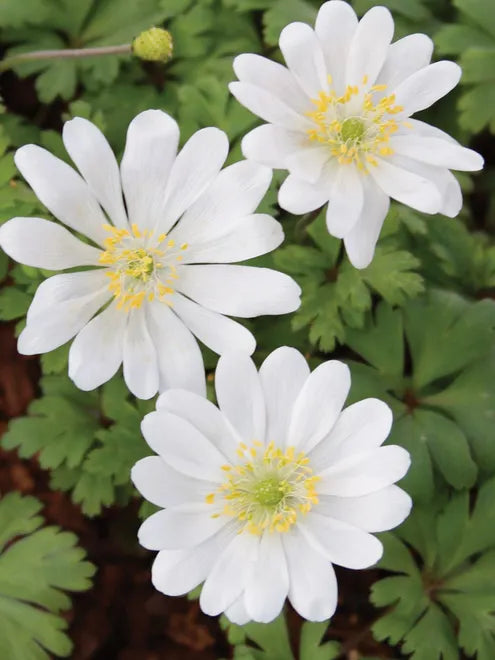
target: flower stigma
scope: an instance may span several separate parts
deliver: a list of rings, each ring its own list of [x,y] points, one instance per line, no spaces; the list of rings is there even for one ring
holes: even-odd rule
[[[167,234],[163,233],[154,238],[154,232],[150,230],[141,231],[136,224],[132,224],[131,230],[118,228],[105,223],[104,228],[109,234],[104,243],[105,251],[100,255],[99,262],[108,268],[107,276],[110,278],[109,289],[117,300],[117,308],[127,311],[133,308],[139,308],[145,300],[152,302],[155,298],[168,305],[172,305],[170,297],[174,292],[174,282],[178,277],[175,263],[182,261],[182,252],[189,247],[185,243],[177,249],[174,241],[167,238]]]
[[[332,154],[340,164],[354,164],[365,173],[370,166],[377,166],[376,156],[385,157],[393,155],[394,151],[389,145],[390,137],[397,132],[401,124],[409,128],[411,124],[407,122],[398,122],[394,116],[404,111],[403,107],[395,104],[395,94],[385,95],[386,85],[375,85],[365,91],[357,86],[348,85],[344,94],[339,97],[332,87],[329,92],[320,91],[317,99],[311,100],[317,109],[306,114],[317,126],[307,131],[310,140],[328,145]],[[368,77],[364,75],[363,86],[367,85]],[[381,98],[375,102],[376,93],[381,93]],[[332,81],[329,75],[329,85]]]
[[[284,451],[271,442],[265,447],[260,441],[254,441],[251,447],[241,442],[237,450],[240,461],[237,465],[225,465],[221,468],[226,474],[226,481],[213,493],[208,494],[205,499],[208,504],[220,504],[224,506],[220,512],[212,514],[215,518],[223,515],[235,518],[241,523],[239,533],[246,532],[260,536],[265,532],[286,532],[296,523],[298,516],[306,514],[318,500],[315,485],[319,479],[313,472],[309,464],[309,458],[302,452],[296,453],[294,446]]]

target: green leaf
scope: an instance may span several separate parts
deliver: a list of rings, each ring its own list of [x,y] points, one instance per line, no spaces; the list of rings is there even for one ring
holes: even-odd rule
[[[43,23],[50,15],[53,10],[53,0],[26,0],[21,3],[14,0],[3,0],[0,4],[0,23],[3,28],[18,28],[26,25],[39,24]]]
[[[320,644],[328,627],[329,621],[317,622],[308,622],[303,623],[301,631],[299,654],[299,660],[332,660],[336,658],[340,655],[340,644],[337,642],[327,642]]]
[[[377,306],[374,316],[369,313],[362,329],[346,329],[346,340],[349,347],[370,364],[359,364],[351,360],[352,386],[349,403],[368,397],[378,397],[387,402],[393,410],[394,420],[389,442],[403,446],[411,455],[412,464],[403,484],[418,502],[430,501],[443,482],[457,489],[472,487],[478,471],[484,472],[495,469],[495,446],[492,440],[493,421],[495,417],[495,394],[491,385],[495,376],[495,358],[492,354],[495,306],[491,299],[472,303],[453,292],[434,291],[409,302],[400,310],[393,310],[383,301]]]
[[[404,348],[402,315],[399,310],[394,310],[388,305],[382,302],[377,307],[373,321],[370,317],[361,331],[348,330],[346,336],[346,342],[350,347],[378,370],[381,374],[395,376],[402,374],[404,367]]]
[[[495,87],[492,82],[478,85],[463,94],[459,102],[459,108],[461,111],[459,118],[459,123],[461,128],[475,133],[480,133],[487,125],[491,132],[495,134],[495,114],[493,110],[495,106]]]
[[[282,613],[269,624],[262,624],[253,622],[242,626],[231,624],[224,616],[221,620],[222,627],[226,628],[229,642],[235,646],[234,658],[261,660],[293,660],[285,617]],[[247,639],[253,642],[259,647],[257,649],[246,644]]]
[[[56,349],[41,355],[41,363],[43,372],[45,375],[56,374],[61,374],[65,373],[67,369],[70,344],[66,344]]]
[[[48,652],[65,657],[71,654],[72,644],[65,632],[68,623],[58,613],[71,607],[71,603],[66,591],[85,591],[91,586],[91,578],[96,568],[85,560],[85,552],[76,546],[78,537],[57,527],[41,527],[43,519],[35,514],[41,509],[42,503],[31,497],[23,497],[17,493],[10,493],[0,498],[0,527],[3,550],[0,555],[0,657],[12,660],[49,660]],[[5,542],[15,538],[13,542],[5,548]]]
[[[317,12],[316,8],[311,4],[305,0],[276,0],[264,14],[263,19],[265,41],[270,45],[277,45],[281,30],[288,24],[295,21],[302,21],[314,25]]]
[[[459,656],[458,648],[452,624],[447,617],[439,607],[435,605],[430,605],[426,612],[417,623],[405,637],[405,642],[402,648],[405,653],[411,653],[411,660],[438,660],[439,657],[445,660],[458,660]]]
[[[0,319],[6,321],[7,321],[19,318],[25,314],[31,302],[31,296],[27,295],[24,291],[11,286],[3,288],[0,292]]]
[[[495,467],[495,448],[492,431],[495,418],[495,394],[493,386],[495,369],[495,356],[488,357],[470,367],[463,372],[445,389],[424,398],[424,404],[431,406],[435,406],[454,419],[463,430],[470,443],[474,455],[482,471],[493,471]]]
[[[460,59],[459,63],[463,70],[462,85],[470,85],[460,98],[459,105],[461,112],[459,119],[460,127],[476,134],[488,125],[491,131],[495,133],[495,85],[495,17],[491,0],[454,0],[455,5],[461,13],[461,18],[456,25],[444,25],[436,35],[436,41],[442,54],[456,54]]]
[[[138,460],[150,452],[140,433],[140,423],[144,415],[152,409],[153,402],[132,403],[128,400],[130,395],[121,377],[115,378],[102,388],[102,392],[81,392],[64,375],[44,376],[40,383],[44,395],[30,404],[27,416],[12,420],[2,440],[2,446],[7,449],[17,448],[20,456],[26,458],[36,455],[42,467],[51,470],[50,481],[51,488],[72,491],[72,500],[81,505],[84,513],[90,516],[100,514],[102,507],[112,505],[119,496],[124,503],[135,492],[129,478],[131,466]]]
[[[495,303],[489,300],[485,300],[472,304],[454,293],[439,291],[432,291],[425,297],[410,303],[405,310],[405,331],[411,349],[414,366],[413,382],[416,388],[421,389],[436,379],[456,372],[485,354],[493,344],[495,325]],[[436,328],[434,333],[424,332],[425,325]]]
[[[372,262],[362,273],[363,278],[370,287],[380,294],[382,298],[392,305],[403,305],[407,299],[415,297],[424,291],[423,279],[418,273],[413,271],[420,266],[420,261],[409,252],[395,249],[391,246],[385,248],[378,247]]]
[[[493,6],[490,0],[453,0],[454,5],[464,14],[485,30],[489,32],[495,40],[495,15],[493,11]]]
[[[408,296],[416,296],[422,289],[421,278],[407,269],[420,265],[418,261],[407,252],[395,249],[392,245],[378,249],[373,262],[366,270],[355,269],[346,258],[341,263],[337,262],[341,243],[328,235],[325,224],[325,214],[323,210],[307,230],[307,234],[318,247],[293,245],[278,250],[274,255],[275,266],[294,276],[303,290],[301,306],[295,313],[292,324],[294,331],[308,326],[309,341],[316,347],[325,352],[331,352],[338,342],[344,344],[349,328],[362,328],[365,322],[365,314],[372,306],[372,291],[379,291],[391,304],[402,304]]]
[[[460,293],[467,294],[474,298],[479,298],[479,294],[494,286],[495,280],[495,251],[487,235],[479,233],[470,233],[462,220],[446,218],[439,216],[429,219],[424,232],[412,236],[408,248],[420,257],[422,264],[422,271],[429,283],[447,289],[453,289]],[[412,234],[414,230],[407,227]]]
[[[393,429],[390,438],[391,443],[399,442],[403,446],[411,453],[412,465],[403,482],[404,488],[416,498],[429,500],[433,495],[435,489],[432,465],[440,472],[447,483],[458,489],[472,486],[475,482],[477,474],[477,467],[471,457],[469,444],[462,430],[453,422],[443,415],[427,410],[417,409],[411,414],[405,416],[399,420]]]
[[[74,62],[70,60],[60,60],[50,65],[36,80],[36,87],[40,100],[44,103],[49,103],[59,96],[65,100],[73,98],[76,89],[77,81],[77,71]]]
[[[392,534],[382,535],[385,551],[379,566],[400,574],[381,579],[372,586],[371,600],[378,607],[390,606],[388,610],[373,626],[373,633],[378,640],[388,639],[395,645],[404,640],[402,650],[417,659],[459,658],[459,646],[470,656],[488,658],[495,641],[495,596],[492,586],[495,575],[495,533],[493,499],[495,495],[495,478],[481,486],[473,509],[470,514],[470,495],[467,491],[454,495],[437,513],[430,507],[416,507],[410,517],[397,531],[401,539]],[[414,556],[407,546],[414,547]]]

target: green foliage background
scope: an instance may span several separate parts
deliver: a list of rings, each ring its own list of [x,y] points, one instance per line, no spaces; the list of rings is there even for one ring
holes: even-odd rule
[[[402,483],[415,499],[414,513],[397,531],[382,535],[386,551],[380,566],[384,574],[372,587],[370,599],[377,609],[372,634],[394,647],[394,657],[430,660],[477,656],[481,660],[495,658],[495,355],[495,247],[493,236],[495,221],[494,169],[489,162],[482,175],[459,177],[467,200],[459,218],[427,217],[399,205],[391,206],[373,263],[362,272],[353,268],[343,254],[341,242],[327,235],[322,214],[297,218],[280,212],[276,205],[277,173],[262,208],[280,218],[287,236],[283,248],[255,262],[289,272],[303,287],[302,307],[293,315],[248,323],[258,339],[257,362],[282,343],[298,347],[316,364],[332,355],[348,362],[353,374],[352,401],[371,395],[387,401],[394,411],[395,424],[389,441],[406,447],[413,457],[412,469]],[[320,0],[1,0],[0,5],[0,36],[7,55],[44,48],[78,48],[125,43],[151,25],[165,25],[174,37],[174,57],[167,65],[145,64],[124,55],[76,60],[39,61],[15,65],[13,75],[35,87],[37,99],[25,107],[9,108],[0,119],[0,223],[14,216],[48,215],[14,169],[12,153],[19,145],[35,141],[67,160],[60,136],[62,121],[77,115],[91,119],[104,131],[118,155],[122,153],[127,125],[134,115],[147,108],[162,108],[179,120],[182,142],[201,126],[217,125],[228,133],[232,147],[230,162],[241,159],[240,139],[257,121],[228,94],[227,83],[233,79],[232,57],[241,52],[256,52],[280,60],[277,42],[280,29],[293,20],[313,22]],[[129,480],[129,468],[148,451],[139,431],[139,421],[154,403],[137,401],[127,392],[120,376],[93,393],[79,392],[67,377],[67,346],[41,357],[40,397],[31,404],[27,416],[13,420],[2,442],[5,449],[17,448],[21,457],[37,456],[42,467],[49,470],[51,487],[67,491],[88,517],[113,504],[125,505],[135,494]],[[32,534],[0,553],[0,610],[7,624],[0,623],[0,656],[35,660],[48,657],[44,650],[66,657],[71,649],[57,612],[69,606],[67,597],[55,589],[87,589],[91,569],[74,548],[74,537],[53,528],[39,531],[38,503],[9,494],[0,500],[0,537],[7,539],[8,515],[24,521],[11,535]],[[396,38],[417,31],[428,33],[436,43],[435,57],[455,58],[465,70],[459,89],[424,114],[424,118],[489,156],[495,133],[495,5],[492,0],[384,0],[396,19]],[[223,622],[236,659],[288,660],[291,653],[283,617],[268,626],[250,624],[242,629]],[[18,332],[35,289],[49,272],[10,263],[0,253],[0,320],[17,322]],[[304,624],[298,656],[303,660],[329,660],[343,653],[337,641],[320,644],[328,624]],[[5,585],[7,563],[45,574],[34,591]],[[41,536],[61,549],[53,560],[66,578],[53,582],[52,569],[40,555]],[[359,15],[375,4],[373,0],[352,0]],[[21,655],[3,649],[15,637]],[[214,369],[215,358],[205,351],[207,369]]]

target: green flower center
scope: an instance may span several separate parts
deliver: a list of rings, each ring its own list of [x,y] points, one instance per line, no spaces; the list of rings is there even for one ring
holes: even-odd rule
[[[363,137],[366,131],[366,127],[364,123],[361,119],[355,117],[351,117],[344,120],[342,124],[341,133],[343,142],[352,141],[359,143]]]
[[[253,493],[253,497],[255,501],[264,506],[271,507],[275,507],[289,494],[291,489],[289,484],[285,481],[280,481],[279,479],[272,477],[260,481],[254,486]]]
[[[134,250],[126,250],[123,255],[127,262],[123,269],[124,273],[129,276],[144,282],[148,281],[154,270],[155,265],[153,256],[149,252],[142,248]]]

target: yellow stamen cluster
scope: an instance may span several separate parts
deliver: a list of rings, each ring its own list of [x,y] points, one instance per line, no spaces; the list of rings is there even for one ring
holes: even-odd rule
[[[258,535],[268,532],[287,532],[295,523],[299,515],[304,515],[319,501],[315,487],[319,478],[313,474],[308,457],[302,452],[296,453],[294,447],[289,447],[284,451],[271,442],[266,446],[255,440],[250,448],[242,442],[236,451],[241,461],[236,465],[225,465],[221,468],[226,472],[226,480],[216,492],[208,494],[205,499],[207,503],[224,505],[221,512],[214,513],[212,517],[229,516],[237,519],[241,524],[240,531]]]
[[[118,301],[117,307],[128,311],[133,308],[139,308],[145,300],[153,301],[156,297],[162,302],[172,305],[166,296],[174,293],[173,282],[178,278],[175,262],[182,261],[182,254],[178,254],[173,240],[168,240],[165,232],[154,239],[154,232],[149,230],[141,231],[137,225],[133,224],[130,231],[105,224],[104,228],[110,235],[104,241],[105,250],[98,259],[100,263],[108,267],[107,275],[110,279],[109,289]],[[181,251],[187,249],[187,243],[180,246]]]
[[[369,166],[377,166],[376,156],[386,157],[395,153],[389,144],[390,138],[399,129],[400,123],[393,117],[404,110],[403,106],[395,105],[395,94],[384,96],[375,104],[374,94],[386,91],[386,85],[374,85],[365,92],[357,86],[348,85],[343,96],[338,96],[332,88],[329,92],[321,91],[317,99],[311,99],[317,110],[306,113],[316,123],[316,128],[308,130],[310,140],[329,145],[331,153],[337,160],[339,164],[354,164],[365,173]],[[367,85],[367,76],[363,77],[363,85]]]

